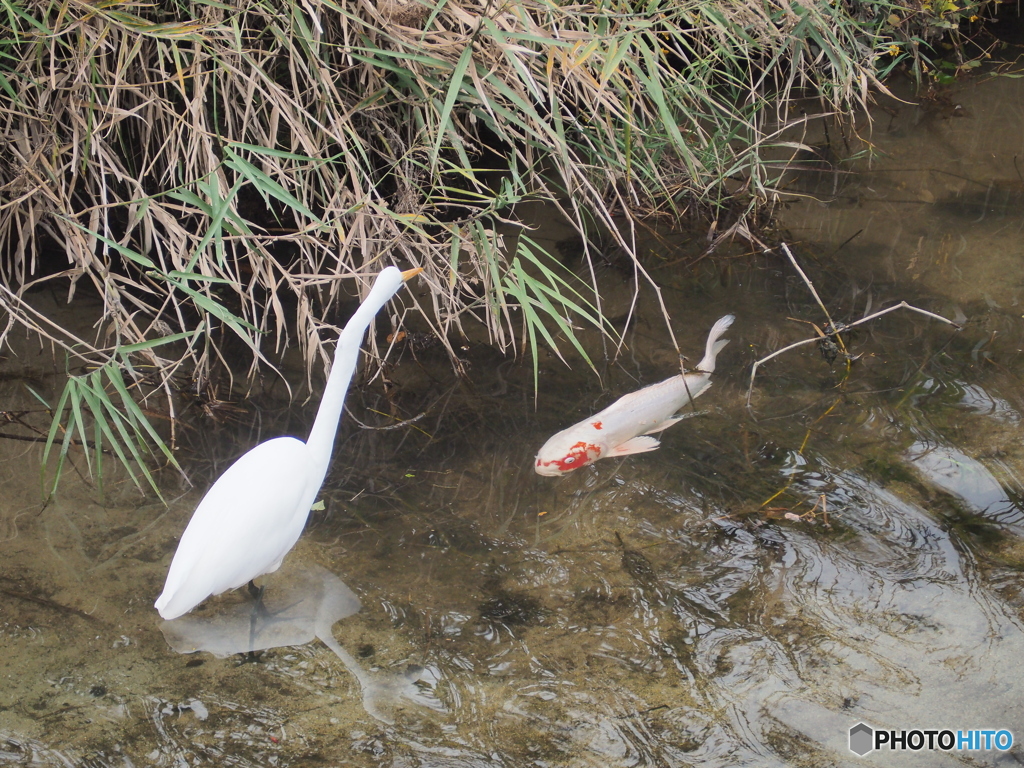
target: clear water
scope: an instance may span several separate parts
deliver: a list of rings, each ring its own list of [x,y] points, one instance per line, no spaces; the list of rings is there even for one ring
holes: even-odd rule
[[[384,720],[366,713],[357,680],[322,642],[265,650],[254,664],[240,656],[178,655],[168,647],[152,604],[201,487],[164,506],[139,503],[128,488],[112,483],[103,499],[71,473],[57,502],[39,511],[38,444],[0,440],[0,675],[0,765],[81,766],[691,766],[955,765],[962,756],[940,752],[852,756],[846,733],[859,720],[881,728],[1005,728],[1024,741],[1022,595],[1022,318],[1024,187],[1013,160],[1024,155],[1024,84],[1003,79],[960,85],[945,101],[878,109],[871,138],[882,155],[848,169],[803,174],[782,220],[792,244],[835,319],[847,322],[901,300],[966,322],[961,333],[909,311],[893,312],[846,337],[856,364],[831,368],[814,344],[785,354],[758,371],[751,412],[744,406],[752,361],[808,334],[824,320],[797,276],[782,258],[742,255],[685,269],[668,243],[651,270],[663,288],[683,351],[699,358],[708,327],[726,311],[738,315],[700,414],[668,430],[659,452],[599,463],[558,480],[534,475],[531,458],[546,437],[638,387],[670,376],[676,363],[658,313],[646,307],[626,333],[627,351],[595,375],[545,357],[535,404],[529,362],[506,362],[476,340],[464,344],[471,381],[456,381],[438,349],[406,350],[389,371],[390,399],[375,386],[351,395],[351,412],[365,423],[428,414],[406,429],[367,432],[346,421],[324,500],[288,562],[320,565],[357,593],[363,609],[333,625],[333,636],[372,679],[406,682]],[[245,447],[255,415],[243,415],[240,429],[227,423],[187,438],[213,461],[194,465],[200,477]],[[53,363],[36,350],[4,363],[6,400],[31,407],[21,381],[45,379]],[[631,280],[611,265],[601,273],[610,317],[626,315]],[[1024,750],[971,752],[971,765],[1019,764]],[[260,415],[265,436],[298,427],[269,410]],[[236,594],[209,601],[199,614],[212,614],[244,599]]]

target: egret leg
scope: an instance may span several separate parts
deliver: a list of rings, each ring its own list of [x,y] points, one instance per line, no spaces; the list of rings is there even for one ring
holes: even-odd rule
[[[249,641],[250,649],[247,655],[246,661],[254,663],[258,661],[258,657],[255,651],[255,643],[257,622],[261,618],[266,618],[268,613],[263,601],[263,597],[265,592],[265,585],[257,587],[251,579],[247,586],[247,590],[254,602],[253,608],[250,617],[250,626]]]
[[[257,588],[254,581],[250,580],[247,586],[247,590],[249,594],[258,604],[262,605],[262,600],[265,590],[265,585]]]

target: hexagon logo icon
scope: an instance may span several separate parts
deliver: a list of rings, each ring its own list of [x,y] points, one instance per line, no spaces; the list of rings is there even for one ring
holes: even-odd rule
[[[873,751],[873,728],[861,722],[850,728],[849,735],[849,747],[852,752],[862,757]]]

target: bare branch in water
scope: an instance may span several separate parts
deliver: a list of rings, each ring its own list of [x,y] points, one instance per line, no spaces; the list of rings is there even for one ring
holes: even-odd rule
[[[828,320],[829,324],[821,336],[802,340],[789,345],[767,356],[756,361],[753,365],[746,398],[746,407],[751,410],[751,401],[756,374],[759,367],[770,360],[788,351],[807,344],[819,342],[823,338],[835,338],[839,340],[840,333],[899,309],[907,309],[951,325],[957,330],[962,330],[961,325],[937,314],[914,306],[904,301],[864,317],[852,323],[837,326],[833,321],[810,280],[799,266],[786,244],[782,243],[782,248],[801,277],[805,282]]]

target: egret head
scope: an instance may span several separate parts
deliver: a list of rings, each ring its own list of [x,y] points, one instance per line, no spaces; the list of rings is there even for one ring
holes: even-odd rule
[[[405,282],[424,271],[421,267],[402,271],[391,265],[381,271],[374,282],[370,292],[363,304],[368,305],[375,311],[395,294]]]

